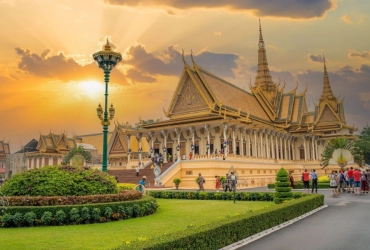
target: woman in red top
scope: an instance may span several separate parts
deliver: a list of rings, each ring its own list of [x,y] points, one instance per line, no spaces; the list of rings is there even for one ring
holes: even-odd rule
[[[305,170],[302,174],[303,181],[304,185],[304,191],[308,191],[306,192],[309,193],[309,178],[310,174],[307,170],[306,168]]]
[[[220,184],[220,180],[219,176],[216,175],[215,177],[216,179],[216,188],[217,192],[219,192]]]

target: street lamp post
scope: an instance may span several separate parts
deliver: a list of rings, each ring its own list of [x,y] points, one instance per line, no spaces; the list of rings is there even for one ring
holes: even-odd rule
[[[103,126],[103,154],[102,171],[107,172],[108,159],[107,150],[107,143],[108,127],[110,124],[110,122],[114,117],[115,110],[112,103],[109,109],[109,118],[108,115],[108,86],[110,73],[113,68],[123,59],[120,53],[114,52],[111,50],[111,46],[107,38],[107,42],[103,50],[95,53],[93,55],[94,60],[98,63],[99,68],[100,68],[104,71],[105,89],[105,97],[104,114],[100,103],[97,109],[97,114]]]

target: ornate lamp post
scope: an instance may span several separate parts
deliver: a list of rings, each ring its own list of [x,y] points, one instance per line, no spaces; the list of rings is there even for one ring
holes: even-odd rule
[[[93,59],[97,62],[99,67],[104,71],[105,89],[105,97],[104,114],[100,103],[97,109],[97,114],[103,126],[103,154],[102,171],[107,172],[108,159],[107,150],[107,142],[108,126],[110,125],[110,121],[114,118],[115,109],[113,107],[113,103],[109,109],[109,118],[108,115],[108,86],[110,73],[113,68],[123,59],[120,53],[114,52],[111,49],[108,39],[107,38],[107,42],[103,50],[93,54]]]

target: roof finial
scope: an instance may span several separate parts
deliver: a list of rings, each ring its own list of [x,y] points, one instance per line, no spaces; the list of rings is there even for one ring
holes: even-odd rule
[[[194,67],[195,65],[196,67],[196,64],[193,58],[193,52],[191,49],[191,59]]]
[[[108,37],[107,36],[105,47],[104,45],[104,50],[107,51],[111,51],[111,45],[110,45]]]
[[[324,51],[323,49],[323,55],[324,69],[324,73],[327,73],[326,64]]]
[[[189,67],[185,60],[184,55],[184,51],[182,48],[182,59],[185,67]]]

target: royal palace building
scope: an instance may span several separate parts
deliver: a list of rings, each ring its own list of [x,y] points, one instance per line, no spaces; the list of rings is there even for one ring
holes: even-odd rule
[[[148,155],[155,153],[163,154],[165,163],[169,160],[174,162],[171,168],[161,175],[162,184],[171,185],[173,178],[181,178],[185,186],[195,186],[194,180],[200,172],[207,178],[212,178],[216,175],[224,175],[231,167],[237,171],[240,178],[245,178],[258,185],[274,181],[275,172],[283,166],[298,176],[305,168],[321,170],[320,156],[327,141],[336,137],[355,138],[355,128],[346,124],[343,101],[334,95],[331,88],[325,61],[323,67],[323,86],[321,94],[313,110],[309,112],[306,100],[306,90],[301,93],[297,93],[297,87],[289,91],[278,83],[274,83],[269,70],[265,47],[260,24],[258,50],[258,69],[254,84],[250,84],[250,92],[243,90],[201,67],[192,59],[192,66],[188,65],[183,56],[184,68],[168,109],[164,111],[167,120],[142,120],[134,127],[127,124],[117,124],[111,138],[109,145],[109,161],[111,167],[130,168],[138,161],[149,161]],[[132,147],[134,140],[136,147]]]

